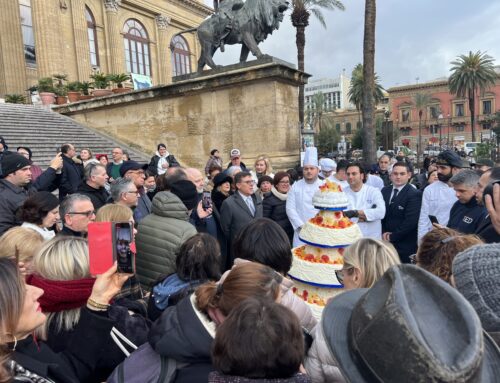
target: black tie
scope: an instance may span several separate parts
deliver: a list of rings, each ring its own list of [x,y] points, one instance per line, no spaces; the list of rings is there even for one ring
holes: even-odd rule
[[[397,196],[398,192],[398,189],[394,189],[393,195],[391,200],[390,204],[392,204]]]

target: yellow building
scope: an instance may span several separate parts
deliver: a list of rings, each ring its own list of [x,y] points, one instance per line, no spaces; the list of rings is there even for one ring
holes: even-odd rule
[[[0,19],[0,97],[11,93],[24,94],[29,86],[36,84],[39,78],[51,77],[55,74],[67,74],[69,81],[88,81],[91,74],[97,71],[116,74],[131,73],[149,76],[153,85],[170,83],[172,76],[196,71],[196,63],[200,49],[195,32],[172,38],[179,31],[197,26],[214,11],[203,4],[203,0],[1,0]]]

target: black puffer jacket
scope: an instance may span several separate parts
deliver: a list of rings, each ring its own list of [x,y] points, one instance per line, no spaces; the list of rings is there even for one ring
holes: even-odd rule
[[[292,243],[293,239],[293,235],[294,231],[286,213],[286,199],[287,195],[280,193],[273,187],[270,193],[266,194],[263,201],[263,216],[272,220],[279,224],[284,230]]]
[[[192,295],[181,300],[177,305],[167,308],[158,320],[153,324],[149,336],[149,342],[152,348],[159,354],[166,357],[175,359],[178,363],[189,364],[183,368],[179,369],[176,376],[175,383],[207,382],[209,373],[215,370],[211,362],[211,349],[215,333],[215,325],[206,315],[194,307],[194,296]]]
[[[88,196],[91,200],[95,210],[97,211],[99,209],[107,203],[109,196],[109,194],[104,187],[97,189],[90,186],[85,182],[80,185],[77,191],[79,193]]]

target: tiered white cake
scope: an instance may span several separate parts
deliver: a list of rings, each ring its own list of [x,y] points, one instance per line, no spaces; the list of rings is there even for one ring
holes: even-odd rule
[[[316,318],[320,319],[322,311],[328,299],[339,293],[343,287],[337,279],[334,271],[342,269],[344,248],[361,238],[362,234],[358,226],[343,215],[342,211],[346,209],[349,201],[339,185],[327,180],[313,196],[313,205],[320,210],[315,217],[309,220],[302,229],[298,238],[306,244],[293,249],[293,263],[289,275],[295,282],[294,292],[303,299],[311,308]]]

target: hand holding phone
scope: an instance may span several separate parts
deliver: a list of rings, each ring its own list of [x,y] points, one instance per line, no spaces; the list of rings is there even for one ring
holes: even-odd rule
[[[431,215],[428,216],[432,224],[439,224],[439,222],[436,217],[437,216]]]
[[[130,223],[115,223],[115,243],[116,251],[117,269],[119,273],[134,274],[135,272],[135,262],[134,255],[130,249],[130,245],[133,239],[132,227],[131,227]]]

